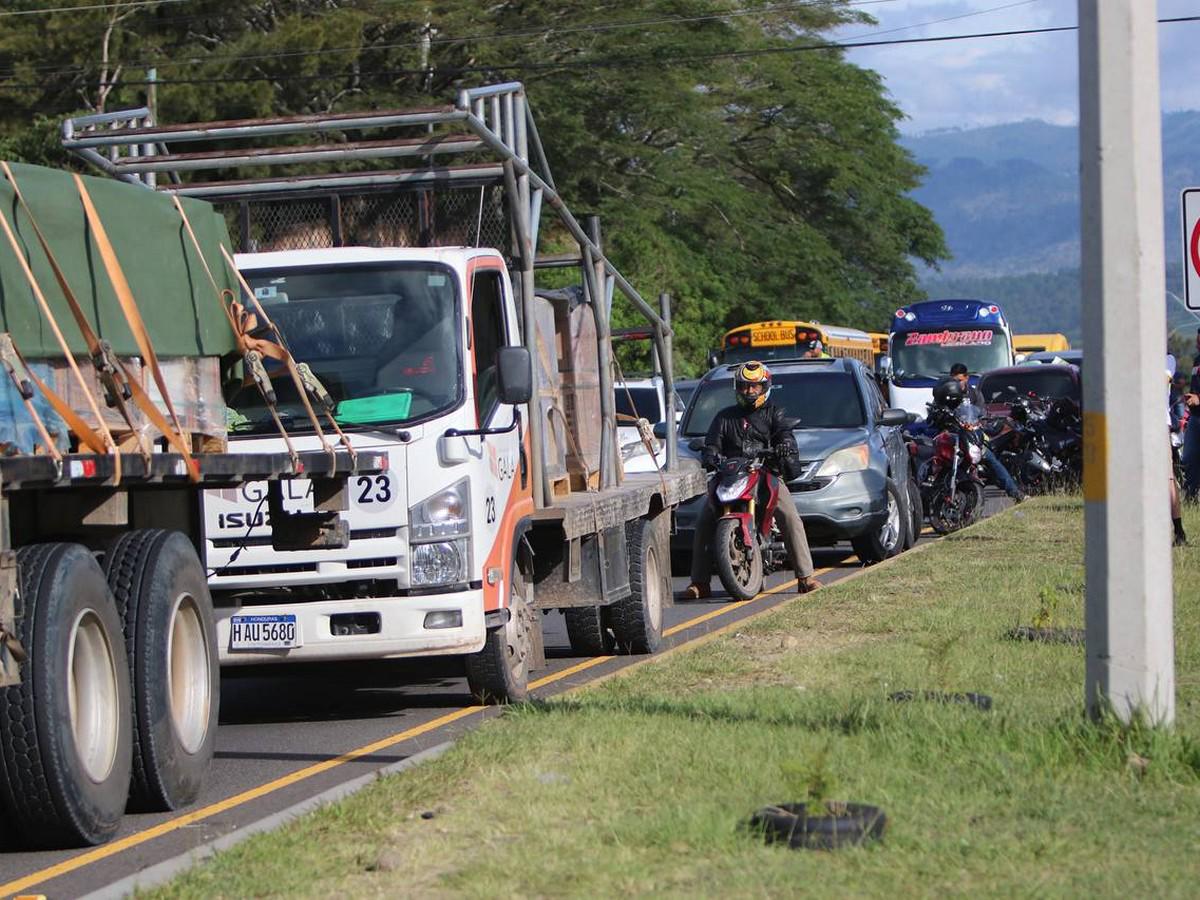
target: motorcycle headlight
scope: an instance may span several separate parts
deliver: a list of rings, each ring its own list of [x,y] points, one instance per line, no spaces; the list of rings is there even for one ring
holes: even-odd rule
[[[426,542],[467,535],[470,531],[470,495],[468,479],[463,479],[410,508],[410,540],[415,543]]]
[[[719,485],[716,490],[716,496],[718,501],[723,502],[730,502],[740,498],[745,491],[749,481],[749,476],[744,476],[729,484]]]
[[[870,459],[868,446],[864,443],[844,448],[833,453],[824,461],[816,473],[816,477],[834,477],[840,474],[866,470],[869,466]]]
[[[982,449],[974,444],[968,444],[968,452],[971,462],[976,464],[980,462],[983,456]]]

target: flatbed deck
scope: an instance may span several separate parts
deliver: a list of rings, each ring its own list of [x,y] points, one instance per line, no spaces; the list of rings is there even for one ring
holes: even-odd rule
[[[387,453],[377,451],[357,451],[355,458],[342,449],[331,455],[323,451],[307,451],[299,453],[295,462],[287,452],[196,454],[200,475],[199,488],[218,487],[253,481],[293,477],[330,477],[386,471],[388,465]],[[61,469],[50,456],[17,456],[0,458],[0,483],[5,491],[21,490],[69,489],[73,487],[99,487],[116,485],[116,459],[113,455],[71,454],[63,456]],[[155,453],[147,460],[139,454],[123,453],[120,457],[120,485],[144,487],[158,484],[180,486],[189,483],[186,461],[175,453]]]
[[[689,460],[680,460],[678,471],[672,472],[627,474],[621,485],[592,492],[577,492],[557,500],[550,506],[535,513],[535,522],[558,523],[568,540],[625,524],[649,513],[653,496],[660,495],[664,506],[670,507],[698,496],[706,490],[707,479],[699,464]]]

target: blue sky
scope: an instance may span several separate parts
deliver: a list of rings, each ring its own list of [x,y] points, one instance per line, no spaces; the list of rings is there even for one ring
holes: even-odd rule
[[[908,117],[900,129],[909,134],[950,127],[971,127],[1036,118],[1058,124],[1074,124],[1078,120],[1077,36],[1076,32],[850,50],[851,61],[882,73],[891,94]],[[904,38],[1067,25],[1077,22],[1077,0],[860,0],[854,5],[876,17],[879,25],[843,28],[833,36],[838,40]],[[1164,110],[1200,109],[1200,22],[1159,25],[1161,94]],[[1157,0],[1158,17],[1200,15],[1200,0]]]

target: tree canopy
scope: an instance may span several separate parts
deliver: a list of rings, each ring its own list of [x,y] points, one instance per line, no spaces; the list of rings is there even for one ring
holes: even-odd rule
[[[869,21],[853,0],[620,0],[506,0],[488,5],[452,0],[425,3],[388,0],[169,0],[95,8],[95,0],[72,0],[78,11],[28,14],[46,4],[18,0],[6,5],[0,41],[0,156],[50,164],[70,165],[57,146],[56,126],[68,114],[138,105],[145,100],[147,71],[156,68],[158,119],[165,123],[443,103],[460,87],[514,79],[525,82],[558,186],[572,208],[602,214],[610,257],[648,297],[664,289],[674,296],[679,372],[695,372],[724,329],[764,318],[806,318],[879,330],[891,310],[920,296],[912,260],[933,264],[947,254],[942,234],[929,212],[909,197],[924,172],[897,142],[900,112],[874,72],[852,65],[837,48],[819,47],[835,25]],[[617,307],[614,324],[633,324],[635,314]]]

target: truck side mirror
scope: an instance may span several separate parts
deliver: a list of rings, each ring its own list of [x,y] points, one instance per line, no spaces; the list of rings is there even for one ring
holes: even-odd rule
[[[667,437],[667,424],[665,421],[654,424],[652,431],[654,436],[655,437],[661,440],[665,440]]]
[[[707,364],[709,369],[717,367],[720,363],[720,358],[718,350],[710,350],[707,357]]]
[[[877,373],[881,381],[888,381],[891,379],[893,370],[891,356],[885,355],[879,358]]]
[[[529,402],[532,396],[532,367],[530,354],[527,348],[520,346],[499,347],[497,359],[498,364],[497,369],[498,391],[500,402],[507,404],[523,404]]]

